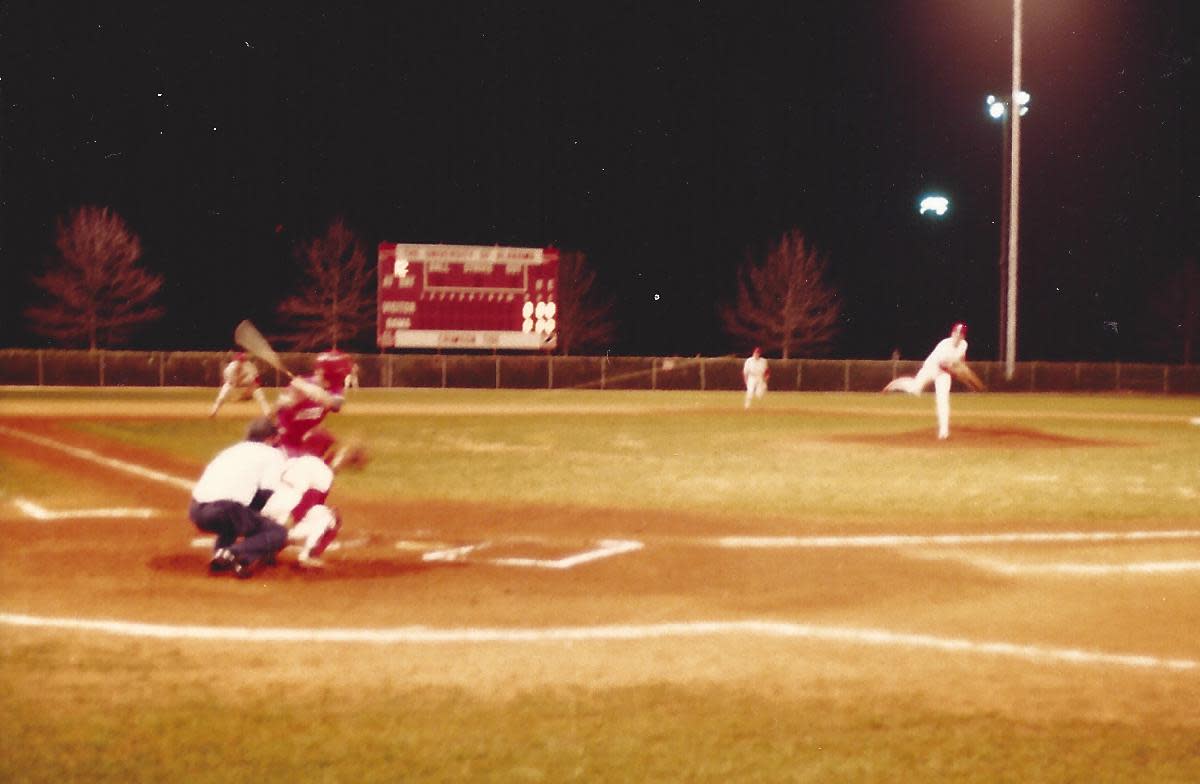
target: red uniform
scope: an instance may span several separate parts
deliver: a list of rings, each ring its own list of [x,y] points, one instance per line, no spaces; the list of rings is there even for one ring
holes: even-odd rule
[[[315,372],[310,376],[294,379],[280,396],[276,411],[276,420],[279,432],[279,445],[292,457],[302,454],[321,454],[333,443],[333,437],[320,426],[329,411],[339,411],[344,401],[343,394],[345,379],[350,371],[350,357],[335,351],[318,354]],[[320,443],[323,448],[319,450],[314,447],[314,443]]]

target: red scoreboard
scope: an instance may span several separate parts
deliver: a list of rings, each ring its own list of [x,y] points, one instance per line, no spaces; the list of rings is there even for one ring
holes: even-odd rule
[[[472,349],[552,349],[556,345],[558,256],[557,249],[384,243],[379,244],[377,342],[381,348]]]

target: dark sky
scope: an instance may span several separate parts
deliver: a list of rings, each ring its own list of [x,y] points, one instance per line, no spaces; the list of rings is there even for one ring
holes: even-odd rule
[[[826,252],[846,309],[836,356],[922,356],[955,319],[970,323],[973,358],[995,357],[1002,136],[984,111],[984,95],[1007,90],[1011,79],[1011,0],[939,0],[810,2],[304,3],[86,3],[9,0],[0,7],[2,261],[0,345],[37,346],[20,312],[37,296],[29,281],[52,251],[55,219],[80,204],[112,205],[143,239],[145,266],[166,276],[168,318],[134,342],[152,348],[228,348],[235,322],[247,317],[269,326],[277,303],[297,284],[290,250],[342,214],[372,250],[379,241],[544,246],[583,250],[619,304],[619,353],[720,354],[734,348],[721,332],[715,305],[732,295],[736,267],[793,226]],[[1034,100],[1022,127],[1020,359],[1157,359],[1148,304],[1172,272],[1197,254],[1196,26],[1186,0],[1042,0],[1025,3],[1025,86]],[[918,197],[936,187],[952,198],[951,212],[939,221],[917,215]]]

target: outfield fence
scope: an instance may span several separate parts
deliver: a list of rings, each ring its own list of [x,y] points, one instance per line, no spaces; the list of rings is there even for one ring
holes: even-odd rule
[[[352,354],[361,387],[674,390],[743,390],[741,357],[641,357],[486,354]],[[222,367],[232,358],[228,352],[89,351],[0,349],[0,385],[49,386],[119,386],[200,387],[220,385]],[[971,362],[972,366],[992,391],[1025,392],[1131,392],[1153,394],[1200,394],[1200,367],[1128,363],[1017,362],[1012,380],[1006,379],[1002,362]],[[877,391],[895,376],[916,373],[920,360],[770,359],[770,388],[787,391]],[[313,354],[282,353],[284,365],[302,373],[311,367]],[[287,376],[259,362],[264,385],[284,386]]]

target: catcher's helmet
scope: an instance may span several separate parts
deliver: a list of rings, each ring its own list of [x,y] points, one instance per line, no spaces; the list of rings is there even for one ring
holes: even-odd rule
[[[337,350],[337,348],[327,352],[323,352],[317,356],[315,363],[315,369],[320,371],[328,387],[335,392],[339,392],[344,388],[346,378],[352,371],[352,361],[349,356]]]

